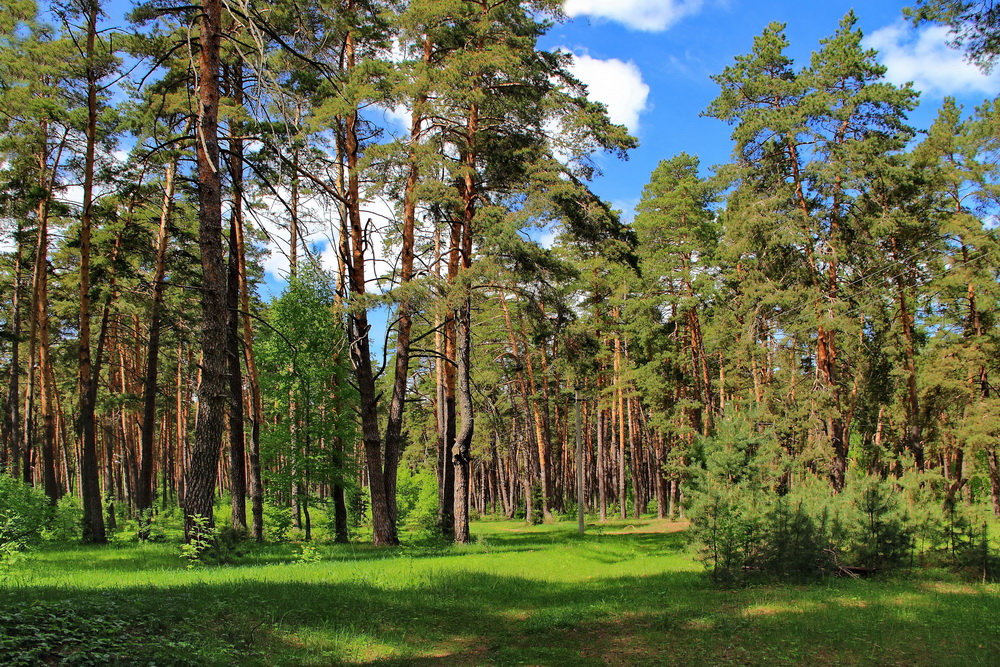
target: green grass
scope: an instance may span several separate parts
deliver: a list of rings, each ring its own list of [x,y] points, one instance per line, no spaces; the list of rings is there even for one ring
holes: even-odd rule
[[[882,580],[834,580],[811,586],[767,585],[732,591],[711,586],[679,533],[616,532],[627,526],[644,527],[634,521],[594,526],[586,537],[578,537],[571,522],[530,528],[516,522],[479,522],[472,529],[477,543],[464,547],[413,545],[389,550],[357,545],[318,545],[319,563],[297,563],[294,545],[267,545],[243,556],[239,565],[186,569],[175,543],[50,549],[33,554],[0,579],[0,663],[31,662],[198,664],[678,664],[859,664],[1000,665],[1000,586],[968,583],[942,572],[909,574]]]

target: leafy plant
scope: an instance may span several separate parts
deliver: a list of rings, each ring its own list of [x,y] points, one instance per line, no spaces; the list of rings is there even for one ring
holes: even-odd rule
[[[406,524],[424,533],[432,533],[436,531],[438,523],[438,498],[437,481],[433,472],[426,470],[413,471],[405,467],[400,470],[398,481],[398,512],[400,524]]]
[[[292,511],[290,507],[269,503],[265,503],[264,508],[265,524],[267,537],[270,541],[281,542],[287,541],[293,526],[293,522]]]
[[[302,543],[299,549],[299,553],[296,555],[295,562],[301,564],[306,564],[320,562],[322,558],[316,546],[309,543]]]
[[[206,563],[204,557],[212,547],[215,539],[215,528],[210,526],[207,516],[195,516],[191,518],[192,524],[190,539],[180,546],[180,556],[187,561],[187,565],[189,569]]]
[[[43,492],[5,474],[0,473],[0,547],[9,553],[25,549],[39,540],[52,515],[51,508]]]
[[[243,548],[247,537],[245,532],[226,527],[220,529],[209,525],[207,517],[195,516],[192,520],[192,528],[190,532],[190,539],[180,547],[180,556],[188,562],[187,568],[193,568],[199,565],[212,564],[218,565],[231,563],[243,555]]]
[[[61,543],[71,543],[79,540],[81,535],[82,505],[79,498],[73,495],[66,495],[58,501],[52,513],[51,519],[47,527],[43,532],[43,538],[49,541]]]

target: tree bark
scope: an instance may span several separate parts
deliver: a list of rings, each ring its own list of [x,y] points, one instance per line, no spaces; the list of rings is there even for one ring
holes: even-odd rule
[[[167,166],[165,174],[164,191],[157,240],[150,319],[143,393],[143,412],[141,428],[140,461],[136,493],[136,505],[140,518],[139,539],[149,539],[148,513],[153,506],[153,468],[158,366],[160,347],[160,334],[165,284],[165,268],[174,190],[174,180],[176,169],[176,160],[172,160]]]
[[[394,526],[397,520],[396,489],[397,470],[403,446],[402,428],[409,370],[413,306],[411,298],[405,291],[414,276],[414,254],[416,211],[416,189],[419,178],[417,147],[422,133],[424,94],[417,94],[411,117],[409,160],[409,169],[404,187],[401,247],[400,286],[404,291],[398,307],[395,361],[391,396],[388,410],[384,440],[384,474],[388,507],[391,522]],[[430,39],[424,38],[424,63],[428,62],[431,54]]]
[[[198,390],[198,410],[194,444],[185,473],[185,534],[189,540],[196,535],[196,520],[204,521],[207,527],[214,526],[213,502],[227,396],[226,379],[227,364],[226,341],[227,334],[226,277],[222,248],[222,193],[220,171],[218,130],[220,54],[222,6],[221,0],[204,0],[200,20],[197,103],[198,109],[196,133],[199,214],[199,245],[201,252],[202,283],[201,294],[202,322],[201,330],[202,344],[201,381]]]
[[[8,469],[14,479],[19,476],[20,468],[21,425],[20,420],[20,362],[21,326],[21,276],[24,251],[23,246],[23,226],[20,219],[17,223],[13,273],[13,289],[11,309],[11,355],[7,394],[6,413],[4,418],[5,436],[7,440],[5,448],[6,458],[0,462],[0,467]]]
[[[243,278],[241,274],[244,268],[242,236],[243,212],[243,143],[240,124],[236,122],[232,128],[229,143],[229,167],[232,195],[229,237],[229,254],[227,272],[227,290],[226,301],[228,313],[227,340],[227,353],[229,364],[229,406],[231,526],[240,533],[247,531],[246,503],[247,487],[247,463],[242,365],[240,349],[240,328],[242,316],[240,306]],[[241,63],[234,66],[230,83],[234,103],[240,107],[243,102],[243,76]]]
[[[469,504],[468,490],[472,439],[474,432],[474,412],[472,398],[471,369],[471,294],[469,285],[463,285],[464,295],[454,313],[456,328],[456,344],[457,404],[456,416],[457,428],[452,450],[453,463],[455,470],[454,539],[456,543],[466,543],[470,541],[468,508]],[[461,218],[452,228],[452,249],[459,255],[463,271],[468,271],[472,267],[473,227],[476,211],[476,200],[478,195],[474,176],[476,164],[476,138],[479,128],[479,112],[477,104],[472,104],[469,110],[462,161],[465,167],[460,182],[460,190],[463,206]]]

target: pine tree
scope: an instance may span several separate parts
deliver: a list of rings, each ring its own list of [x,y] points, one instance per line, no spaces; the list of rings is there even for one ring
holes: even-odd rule
[[[892,153],[900,151],[911,134],[903,119],[914,103],[915,93],[907,87],[898,88],[883,81],[885,71],[870,50],[863,49],[853,13],[846,15],[835,35],[824,41],[806,69],[794,73],[790,60],[782,54],[786,45],[781,26],[772,25],[756,40],[754,51],[716,78],[724,90],[708,113],[735,124],[736,155],[741,159],[732,172],[740,184],[732,202],[748,209],[728,218],[742,227],[730,231],[752,243],[763,242],[752,254],[752,264],[763,270],[767,280],[787,281],[794,270],[796,283],[775,286],[798,302],[777,307],[797,317],[792,321],[781,311],[782,327],[801,336],[813,329],[816,389],[811,398],[811,416],[820,427],[817,434],[827,443],[830,481],[835,489],[842,489],[846,479],[851,424],[857,393],[851,386],[853,370],[859,367],[862,351],[854,344],[860,325],[852,310],[856,302],[848,277],[864,268],[856,264],[866,255],[854,240],[865,234],[865,219],[853,213],[858,192],[886,165]]]

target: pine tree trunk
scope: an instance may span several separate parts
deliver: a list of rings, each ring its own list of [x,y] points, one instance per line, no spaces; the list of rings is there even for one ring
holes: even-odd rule
[[[230,457],[229,464],[231,503],[231,527],[240,532],[247,531],[246,502],[247,487],[246,468],[246,448],[242,370],[239,335],[240,323],[239,298],[239,267],[238,256],[240,250],[237,237],[236,227],[240,224],[234,211],[230,224],[227,300],[228,317],[227,348],[229,367],[229,415]],[[234,210],[237,205],[234,200]]]
[[[250,310],[249,289],[246,271],[246,256],[242,210],[242,160],[241,164],[232,166],[233,179],[234,201],[238,201],[241,205],[234,208],[235,235],[237,249],[238,277],[243,331],[243,356],[246,369],[251,417],[251,430],[247,455],[249,478],[249,492],[251,508],[252,533],[255,541],[262,541],[264,537],[263,510],[263,496],[264,492],[260,460],[260,431],[263,418],[263,407],[259,379],[253,347],[254,336],[249,314]],[[243,157],[233,149],[233,158]]]
[[[626,421],[624,391],[622,385],[622,340],[616,336],[614,343],[614,365],[617,426],[617,461],[618,483],[619,518],[623,519],[627,518],[627,482],[626,459]]]
[[[607,488],[606,463],[607,454],[605,450],[604,425],[605,427],[604,411],[598,406],[596,423],[597,435],[597,445],[596,464],[598,487],[599,518],[601,522],[607,521]]]
[[[45,370],[49,368],[48,273],[48,222],[52,183],[47,175],[49,154],[47,141],[48,125],[45,120],[39,125],[43,141],[38,157],[40,187],[45,194],[38,203],[36,243],[32,283],[31,310],[29,320],[29,362],[24,416],[23,445],[21,452],[21,476],[24,483],[34,484],[32,446],[36,440],[35,425],[35,400],[37,396],[43,425],[41,444],[44,487],[51,502],[56,502],[55,477],[52,459],[55,448],[55,426],[54,401],[51,395],[53,387]]]
[[[230,452],[229,468],[231,500],[231,527],[243,534],[247,529],[246,505],[247,487],[247,457],[240,330],[243,318],[240,307],[244,280],[243,272],[244,268],[242,235],[243,215],[243,153],[242,124],[233,120],[229,142],[229,168],[232,198],[229,237],[229,254],[227,272],[227,298],[228,318],[227,353],[229,361],[229,418]],[[243,106],[243,80],[242,63],[238,60],[233,67],[229,78],[234,105]]]
[[[89,543],[106,543],[105,529],[101,514],[101,495],[98,474],[96,416],[97,380],[93,373],[91,353],[90,280],[91,238],[97,119],[98,110],[97,90],[98,76],[95,64],[98,8],[97,1],[92,1],[88,8],[86,45],[87,63],[87,116],[82,213],[79,241],[80,260],[79,273],[79,342],[78,346],[79,414],[78,428],[81,441],[81,486],[84,511],[83,526],[83,541]]]
[[[148,539],[149,527],[146,515],[151,510],[153,503],[153,467],[158,365],[160,346],[160,334],[165,282],[166,255],[174,190],[174,178],[176,170],[176,161],[170,161],[165,172],[164,193],[158,231],[148,341],[143,393],[143,412],[141,428],[140,462],[136,493],[136,507],[140,517],[139,539]]]
[[[396,485],[398,466],[403,446],[402,428],[409,372],[413,306],[408,296],[404,296],[399,303],[396,336],[396,348],[391,396],[388,410],[384,440],[384,472],[390,521],[394,526],[397,520]],[[417,95],[411,116],[409,168],[404,188],[402,231],[400,242],[400,287],[405,290],[414,277],[414,255],[416,212],[416,189],[419,177],[417,146],[421,136],[423,105],[426,96]],[[424,40],[424,61],[429,61],[431,53],[429,39]]]
[[[4,422],[5,435],[4,456],[0,457],[0,467],[9,471],[13,478],[18,477],[20,469],[21,424],[20,405],[20,362],[21,326],[22,319],[21,306],[23,243],[23,223],[18,219],[15,237],[15,246],[12,289],[11,318],[11,342],[10,365]]]
[[[221,447],[227,396],[226,377],[228,362],[226,347],[227,334],[226,275],[222,249],[222,195],[220,169],[218,131],[220,52],[222,6],[220,0],[204,0],[200,20],[200,48],[198,58],[198,121],[196,129],[199,217],[199,245],[201,252],[202,288],[202,355],[195,440],[185,472],[185,534],[189,540],[195,536],[196,521],[204,521],[207,527],[214,526],[214,494]]]
[[[452,450],[456,429],[455,398],[455,322],[449,315],[444,322],[438,322],[438,327],[441,333],[437,341],[437,364],[438,441],[439,451],[438,463],[439,477],[439,522],[442,538],[454,540],[454,486],[455,482]],[[458,272],[457,251],[453,249],[449,254],[447,273],[447,279],[450,283]],[[441,257],[440,231],[435,234],[436,256]]]
[[[991,448],[987,453],[987,457],[992,505],[995,516],[1000,517],[1000,454],[996,448]]]
[[[469,522],[469,479],[472,437],[474,432],[474,414],[472,398],[471,367],[472,323],[470,286],[461,286],[465,293],[454,315],[456,330],[456,371],[457,379],[456,434],[452,449],[452,457],[455,470],[454,539],[457,544],[470,542]],[[463,271],[468,271],[472,266],[473,236],[473,227],[476,211],[477,188],[474,179],[479,113],[478,107],[475,103],[470,106],[466,128],[465,146],[461,157],[465,168],[459,188],[463,204],[461,221],[452,224],[452,249],[460,260]]]
[[[348,309],[348,335],[352,363],[359,394],[362,439],[364,447],[373,525],[373,543],[380,546],[398,545],[398,535],[392,508],[395,495],[395,486],[388,487],[383,465],[384,459],[378,420],[378,395],[370,353],[369,325],[367,311],[360,307],[355,306]],[[361,218],[359,163],[360,146],[358,135],[359,114],[354,110],[345,116],[340,137],[342,157],[346,162],[347,179],[346,208],[348,223],[349,253],[345,253],[350,292],[358,299],[363,298],[367,290],[365,275],[365,249],[367,241]],[[355,67],[355,35],[349,31],[345,40],[345,66],[349,72]],[[348,11],[355,9],[353,0],[347,2]]]
[[[917,471],[923,471],[925,466],[920,417],[916,367],[916,350],[913,315],[907,302],[905,284],[903,276],[897,276],[896,283],[898,292],[897,296],[900,312],[900,321],[903,337],[904,369],[906,373],[906,391],[905,408],[906,418],[903,445],[913,454]],[[897,255],[897,241],[892,239],[893,256]]]
[[[469,483],[471,444],[474,427],[474,418],[471,389],[471,297],[466,296],[455,316],[457,327],[457,365],[458,387],[457,415],[458,427],[452,451],[452,458],[455,471],[454,508],[454,540],[457,544],[470,542],[469,521]]]

